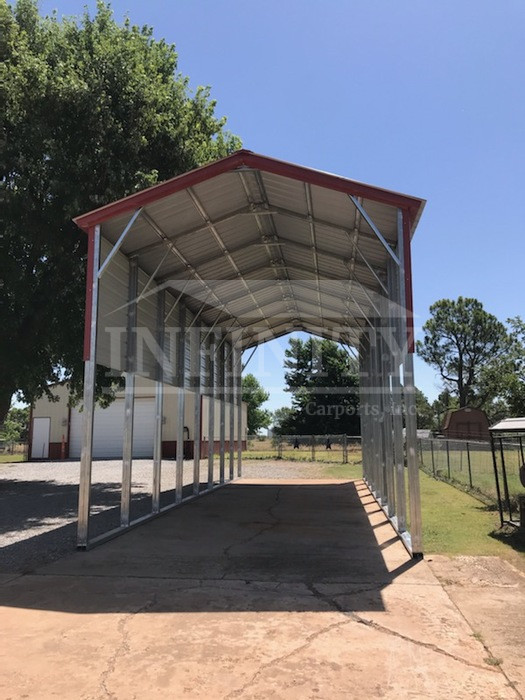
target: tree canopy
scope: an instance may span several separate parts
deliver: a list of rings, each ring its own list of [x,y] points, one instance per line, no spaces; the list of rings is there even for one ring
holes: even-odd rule
[[[12,407],[9,411],[4,422],[0,427],[0,440],[11,442],[20,442],[27,441],[29,430],[29,407],[22,408]]]
[[[508,319],[507,326],[485,310],[477,299],[460,297],[455,301],[443,299],[430,306],[431,318],[423,325],[424,337],[417,347],[419,355],[440,373],[444,389],[433,405],[434,410],[442,419],[447,409],[469,406],[484,409],[491,422],[510,415],[525,415],[525,324],[520,317]]]
[[[253,374],[248,374],[242,378],[242,400],[247,403],[247,429],[249,435],[254,435],[262,428],[266,428],[270,425],[271,419],[271,414],[269,410],[261,408],[261,405],[268,400],[269,394],[260,384]]]
[[[290,338],[288,347],[285,352],[285,379],[288,391],[292,392],[292,408],[290,412],[280,414],[276,430],[282,434],[359,434],[359,406],[358,387],[359,383],[357,362],[339,345],[329,340],[310,337],[306,341],[296,338]]]
[[[200,87],[192,94],[188,79],[177,72],[177,54],[174,46],[153,38],[152,28],[116,23],[108,4],[99,0],[95,17],[86,12],[81,18],[59,19],[39,16],[36,0],[19,0],[14,8],[0,0],[0,97],[2,105],[0,175],[1,227],[1,294],[0,317],[5,336],[0,351],[0,421],[5,416],[15,391],[28,403],[48,391],[48,382],[71,377],[73,388],[82,376],[82,344],[84,309],[86,237],[71,222],[72,217],[239,149],[241,141],[224,130],[225,118],[218,118],[208,88]]]
[[[486,311],[477,299],[459,297],[456,301],[445,299],[435,302],[430,308],[431,318],[423,325],[424,337],[417,345],[418,354],[439,372],[445,387],[454,395],[458,397],[459,408],[467,406],[482,407],[491,397],[491,391],[486,382],[481,381],[484,368],[489,364],[502,359],[510,351],[510,342],[506,328],[496,317]]]

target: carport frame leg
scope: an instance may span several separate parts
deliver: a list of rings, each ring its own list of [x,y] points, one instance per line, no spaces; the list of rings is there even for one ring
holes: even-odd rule
[[[135,256],[129,260],[129,295],[126,352],[125,395],[122,470],[121,502],[120,519],[121,527],[128,527],[130,523],[130,514],[132,479],[133,439],[134,406],[135,392],[136,344],[137,306],[138,282],[138,261]]]
[[[216,387],[215,336],[214,334],[209,336],[207,342],[209,370],[208,379],[209,392],[208,413],[208,489],[213,488],[214,474],[214,453],[215,431],[215,403]]]
[[[84,390],[83,407],[84,411],[83,426],[83,437],[81,457],[79,489],[77,538],[77,547],[84,550],[87,546],[89,541],[89,529],[91,490],[93,434],[96,372],[96,354],[99,284],[98,274],[100,263],[100,225],[95,225],[90,231],[89,241],[90,252],[88,259],[93,261],[92,266],[88,271],[91,277],[91,292],[89,346],[89,356],[85,359],[84,372]]]
[[[201,425],[201,334],[200,327],[194,326],[191,333],[190,338],[191,369],[194,392],[194,454],[193,477],[193,494],[198,496],[200,489],[200,465],[201,443],[202,430]]]
[[[177,379],[178,387],[178,407],[177,426],[176,449],[176,474],[175,501],[178,505],[182,500],[183,488],[184,452],[184,430],[185,396],[185,351],[186,347],[185,334],[185,311],[184,307],[179,307],[179,323],[178,354],[178,375]]]
[[[231,349],[229,355],[228,369],[229,371],[229,380],[228,384],[229,388],[229,479],[233,480],[235,476],[234,462],[235,454],[235,387],[234,372],[235,368],[234,359],[234,348],[232,343]]]
[[[225,404],[226,400],[225,381],[225,374],[224,359],[225,361],[224,344],[223,339],[222,338],[218,348],[218,366],[219,372],[220,420],[220,435],[219,458],[219,480],[220,484],[224,484],[225,480]]]
[[[157,359],[157,379],[155,385],[155,425],[154,444],[153,467],[152,502],[152,512],[156,514],[160,512],[161,471],[162,469],[162,439],[163,425],[164,375],[165,327],[164,323],[165,305],[165,290],[161,290],[158,294],[157,299],[157,339],[159,356]]]
[[[242,372],[242,351],[239,347],[237,354],[235,365],[237,370],[236,376],[237,386],[237,465],[237,476],[242,477],[242,429]]]

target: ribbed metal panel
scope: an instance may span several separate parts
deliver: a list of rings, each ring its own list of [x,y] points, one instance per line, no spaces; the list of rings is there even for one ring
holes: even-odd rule
[[[127,295],[127,261],[124,254],[137,253],[139,260],[141,286],[156,271],[151,290],[160,279],[170,292],[166,306],[167,311],[189,277],[196,280],[184,292],[187,308],[196,313],[206,301],[198,322],[203,325],[215,323],[219,315],[228,325],[228,318],[238,317],[243,326],[252,323],[268,331],[268,324],[279,334],[285,325],[316,329],[324,323],[332,330],[338,321],[360,325],[364,314],[374,316],[374,305],[379,306],[380,279],[384,278],[389,255],[382,243],[346,194],[279,175],[247,169],[220,175],[148,204],[145,210],[158,227],[157,233],[140,215],[101,281],[99,349],[99,361],[112,362],[123,369],[123,354],[110,360],[109,334],[102,326],[104,322],[125,327]],[[383,237],[393,245],[397,235],[397,209],[365,198],[362,204]],[[126,214],[104,223],[102,260],[131,218]],[[156,296],[140,301],[137,322],[154,336]],[[144,373],[152,375],[154,362],[145,348],[144,353]],[[176,350],[169,332],[166,341],[169,354]],[[167,322],[170,330],[177,325],[177,313]]]

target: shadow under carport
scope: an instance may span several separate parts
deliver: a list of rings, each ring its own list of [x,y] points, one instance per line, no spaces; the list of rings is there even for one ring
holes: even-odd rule
[[[143,612],[185,612],[262,610],[384,610],[381,590],[395,579],[410,574],[414,563],[362,481],[256,481],[240,480],[170,512],[88,552],[77,552],[34,571],[29,587],[19,578],[2,585],[2,602],[5,606],[44,609],[81,613],[122,612],[143,602]]]

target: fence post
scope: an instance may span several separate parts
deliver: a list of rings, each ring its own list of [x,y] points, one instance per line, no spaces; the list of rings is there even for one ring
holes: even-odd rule
[[[471,465],[471,461],[469,443],[467,440],[466,444],[467,456],[468,468],[469,480],[469,484],[472,489],[473,486],[472,476]]]
[[[436,473],[435,466],[434,447],[434,442],[432,438],[430,440],[431,451],[432,469],[432,470],[434,477]]]
[[[420,460],[420,464],[423,465],[423,454],[422,439],[418,439],[419,455]]]
[[[282,459],[282,436],[278,436],[277,446],[278,452],[277,458],[280,459]]]
[[[344,464],[348,464],[348,450],[347,437],[346,432],[343,436],[343,462]]]
[[[315,437],[313,434],[311,437],[311,460],[314,461],[315,461]]]
[[[450,440],[446,440],[446,444],[447,464],[447,468],[448,478],[450,481],[451,476],[450,463],[449,441]]]

